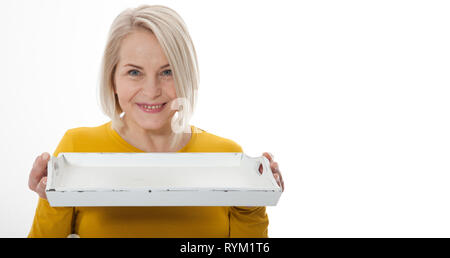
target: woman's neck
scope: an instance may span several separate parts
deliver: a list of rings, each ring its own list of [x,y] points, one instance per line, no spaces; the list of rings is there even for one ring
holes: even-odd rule
[[[124,121],[124,125],[118,133],[122,138],[130,144],[143,151],[148,152],[175,152],[185,146],[189,141],[191,134],[189,133],[183,133],[183,138],[179,146],[175,146],[174,149],[170,149],[170,145],[174,138],[175,134],[171,128],[170,123],[161,128],[157,130],[146,130],[138,126],[138,125],[131,121],[124,115],[122,119]]]

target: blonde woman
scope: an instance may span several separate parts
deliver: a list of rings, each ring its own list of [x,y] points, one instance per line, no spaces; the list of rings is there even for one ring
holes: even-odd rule
[[[196,53],[186,26],[180,16],[170,8],[157,5],[144,5],[133,9],[126,9],[114,20],[110,30],[103,58],[100,91],[101,106],[105,114],[110,117],[111,121],[97,127],[80,127],[67,130],[53,154],[56,158],[59,152],[242,152],[242,148],[231,140],[217,136],[189,124],[189,120],[194,110],[199,79]],[[267,237],[268,218],[265,207],[51,207],[46,199],[45,188],[47,171],[46,164],[51,156],[45,152],[36,158],[30,173],[29,187],[40,196],[29,237],[66,237],[72,234],[76,234],[81,237]],[[285,187],[277,164],[269,153],[263,153],[270,161],[272,170],[280,186]]]

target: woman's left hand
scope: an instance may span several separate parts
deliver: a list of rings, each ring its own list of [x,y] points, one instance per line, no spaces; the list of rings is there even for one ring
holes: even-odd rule
[[[268,159],[270,163],[270,167],[275,178],[278,184],[282,189],[283,192],[284,190],[284,182],[281,173],[279,169],[278,163],[273,160],[273,155],[267,152],[264,152],[263,155],[264,156]],[[259,172],[262,173],[262,166],[259,167]]]

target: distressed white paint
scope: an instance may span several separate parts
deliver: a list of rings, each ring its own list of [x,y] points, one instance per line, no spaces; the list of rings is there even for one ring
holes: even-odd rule
[[[48,181],[46,190],[49,201],[52,206],[257,206],[276,205],[281,193],[281,189],[277,184],[270,169],[268,160],[264,157],[250,157],[242,153],[60,153],[56,158],[52,157],[48,164]],[[263,164],[263,174],[259,174],[258,167]]]

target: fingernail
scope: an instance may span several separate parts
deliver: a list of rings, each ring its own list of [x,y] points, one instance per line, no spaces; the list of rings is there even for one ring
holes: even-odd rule
[[[270,155],[272,159],[274,159],[274,155],[271,153],[268,154]]]
[[[46,178],[43,180],[43,184],[46,185],[47,183],[47,178]]]

